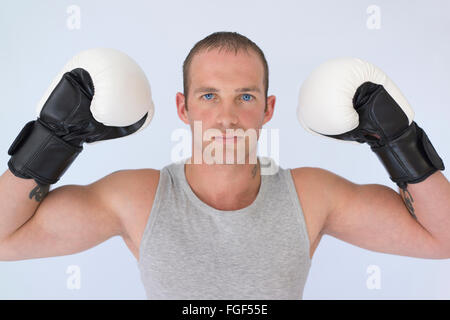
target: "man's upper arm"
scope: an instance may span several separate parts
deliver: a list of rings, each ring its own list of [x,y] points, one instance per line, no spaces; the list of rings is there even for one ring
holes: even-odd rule
[[[97,245],[111,237],[121,233],[121,222],[116,212],[116,203],[109,197],[112,188],[116,187],[120,178],[120,171],[111,174],[89,185],[84,186],[74,185],[61,186],[51,191],[41,203],[33,216],[10,236],[0,243],[0,260],[18,260],[66,255],[83,251]]]
[[[427,230],[422,227],[410,214],[398,193],[389,187],[377,184],[358,185],[326,170],[317,168],[317,175],[325,188],[329,188],[332,199],[323,228],[323,233],[327,234],[352,244],[369,250],[386,253],[414,257],[436,259],[444,257],[438,244]]]

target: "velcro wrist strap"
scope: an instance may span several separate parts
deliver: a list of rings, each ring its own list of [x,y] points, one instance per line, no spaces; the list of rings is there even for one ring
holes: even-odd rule
[[[378,147],[370,147],[376,154],[388,172],[392,181],[396,182],[401,188],[405,188],[407,183],[419,183],[438,170],[444,170],[444,164],[429,140],[425,132],[413,121],[412,124],[398,137],[387,142],[384,146]]]
[[[42,185],[56,183],[82,150],[84,148],[74,146],[57,137],[53,132],[42,124],[39,119],[36,121],[32,121],[26,124],[12,144],[7,153],[12,156],[8,162],[8,166],[11,172],[15,175],[22,178],[33,178],[38,183]]]

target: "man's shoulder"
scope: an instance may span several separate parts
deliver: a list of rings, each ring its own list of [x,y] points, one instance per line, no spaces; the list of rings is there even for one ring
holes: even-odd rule
[[[335,206],[339,206],[340,202],[344,200],[343,193],[349,186],[354,184],[337,174],[325,169],[317,167],[301,167],[291,169],[291,172],[298,196],[304,211],[307,216],[309,216],[311,221],[313,220],[317,230],[321,230],[326,222],[328,216]]]
[[[308,184],[313,183],[323,183],[323,181],[329,178],[333,175],[333,173],[325,169],[317,167],[308,167],[299,167],[290,169],[291,174],[295,182],[308,182]]]
[[[309,190],[312,198],[318,198],[326,195],[328,199],[339,200],[332,196],[334,195],[339,195],[342,188],[347,188],[351,186],[356,186],[356,185],[343,177],[335,173],[325,169],[317,167],[300,167],[291,169],[291,173],[296,186],[306,192]]]
[[[290,171],[298,195],[301,201],[310,203],[315,203],[320,196],[320,190],[324,190],[331,173],[324,169],[316,167],[299,167],[297,168],[291,168]]]
[[[136,231],[136,226],[144,225],[154,201],[159,182],[160,170],[146,168],[144,169],[127,169],[115,171],[94,183],[94,192],[92,196],[96,196],[101,203],[103,203],[105,208],[120,220],[123,228],[123,234],[125,238],[133,239],[133,241],[138,241],[141,230]]]
[[[290,170],[293,177],[298,182],[306,180],[310,184],[312,183],[318,185],[325,183],[333,185],[333,183],[343,179],[342,177],[328,170],[318,167],[300,167],[296,168],[291,168]]]
[[[153,179],[158,176],[159,176],[160,170],[149,168],[140,168],[138,169],[123,169],[112,172],[112,173],[108,175],[111,176],[119,180],[126,181],[132,179],[144,180],[149,179]]]
[[[100,194],[104,198],[120,207],[125,203],[145,201],[149,199],[153,199],[154,193],[155,193],[159,182],[160,170],[146,168],[141,169],[126,169],[115,171],[106,176],[94,183],[97,194]]]
[[[148,188],[157,185],[159,181],[160,170],[148,168],[142,168],[138,169],[125,169],[119,170],[114,172],[109,175],[109,179],[111,183],[118,187],[123,187],[130,191],[136,191],[136,189],[144,188]]]

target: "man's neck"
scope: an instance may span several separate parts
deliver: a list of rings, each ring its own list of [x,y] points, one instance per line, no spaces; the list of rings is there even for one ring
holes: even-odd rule
[[[259,191],[261,182],[260,163],[258,158],[257,164],[243,164],[209,165],[204,163],[200,164],[186,164],[184,169],[187,181],[193,191],[199,199],[215,209],[228,211],[233,210],[238,210],[249,206],[255,199]]]

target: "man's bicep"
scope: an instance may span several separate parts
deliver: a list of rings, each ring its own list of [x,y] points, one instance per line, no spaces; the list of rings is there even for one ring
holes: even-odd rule
[[[357,185],[343,178],[335,176],[331,185],[334,205],[329,211],[324,228],[324,233],[357,246],[373,251],[406,256],[435,259],[442,257],[438,244],[426,229],[421,226],[410,214],[399,194],[392,189],[386,186],[375,184]]]
[[[51,191],[42,202],[33,216],[9,237],[0,243],[0,260],[19,260],[66,255],[80,252],[95,246],[111,237],[120,234],[120,223],[112,209],[105,200],[103,186],[109,182],[110,175],[88,186],[68,185],[59,187]]]

